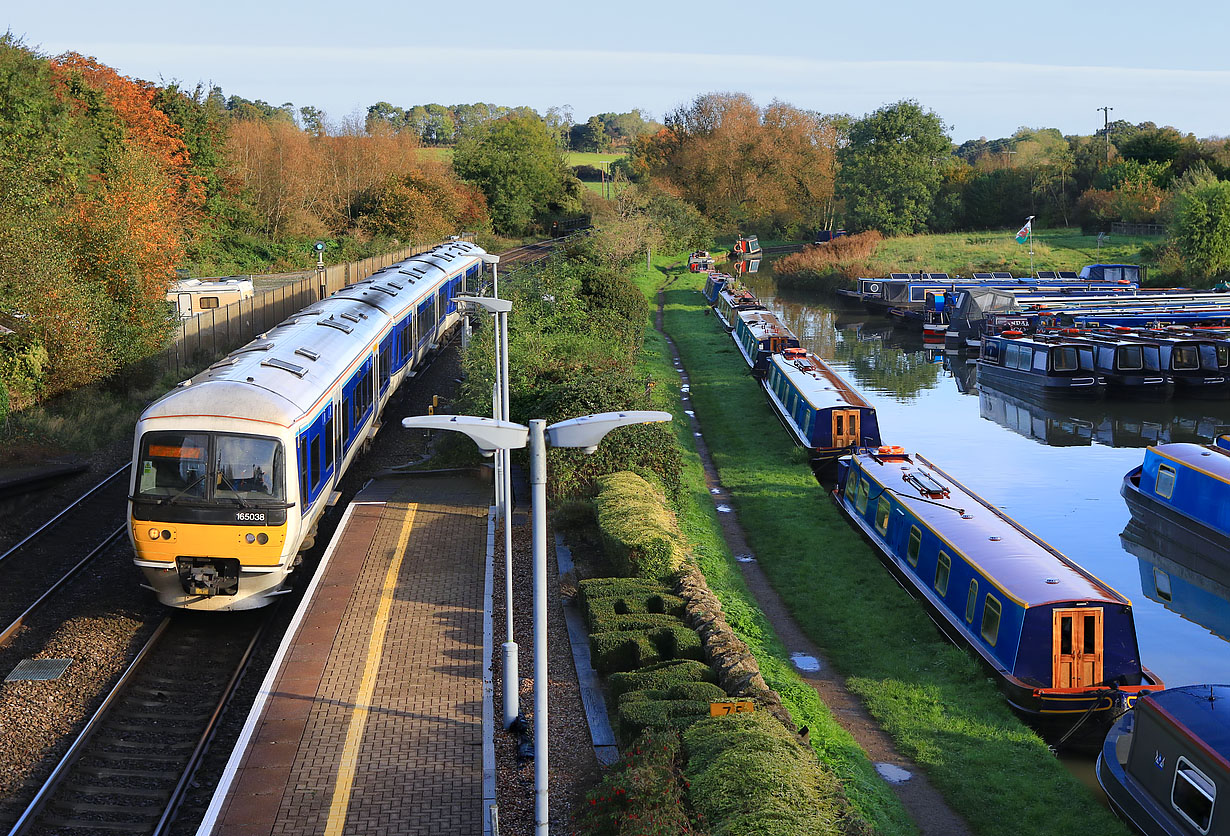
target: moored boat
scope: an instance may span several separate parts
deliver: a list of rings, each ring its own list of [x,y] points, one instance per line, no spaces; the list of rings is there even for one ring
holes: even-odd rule
[[[1096,775],[1114,811],[1145,836],[1199,836],[1230,833],[1230,811],[1225,803],[1217,804],[1218,795],[1230,792],[1230,686],[1222,684],[1198,684],[1169,689],[1139,697],[1133,709],[1120,717],[1106,736],[1097,761]]]
[[[770,357],[787,349],[799,347],[799,340],[775,314],[767,310],[736,310],[735,325],[732,335],[737,347],[751,369],[754,376],[761,379],[767,372]]]
[[[1095,368],[1093,347],[1087,343],[1061,335],[1027,335],[1018,331],[1009,330],[983,337],[978,365],[979,382],[985,381],[997,388],[1022,390],[1038,396],[1096,397],[1104,391],[1106,384]]]
[[[751,291],[733,283],[727,283],[718,291],[717,302],[713,309],[727,331],[733,331],[738,311],[764,309],[757,298]]]
[[[703,291],[703,295],[711,306],[717,305],[718,294],[723,287],[734,281],[735,278],[725,273],[710,271],[707,275],[706,283]]]
[[[898,447],[861,450],[840,460],[834,500],[857,529],[872,543],[885,565],[912,595],[922,602],[937,625],[954,642],[973,651],[991,671],[1010,705],[1058,745],[1082,747],[1099,745],[1112,719],[1143,690],[1163,687],[1157,677],[1141,665],[1131,602],[920,455],[908,455]]]
[[[802,348],[787,348],[781,353],[769,357],[767,374],[762,382],[771,405],[798,445],[808,448],[814,466],[823,468],[853,449],[881,445],[878,420],[873,406],[818,356]]]
[[[708,251],[700,250],[690,253],[687,264],[689,271],[695,273],[707,271],[713,268],[716,262]]]

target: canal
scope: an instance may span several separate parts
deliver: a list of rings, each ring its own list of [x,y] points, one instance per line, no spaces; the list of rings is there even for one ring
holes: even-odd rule
[[[767,260],[759,272],[742,277],[765,305],[779,314],[807,347],[822,356],[876,405],[883,442],[917,451],[1132,600],[1142,661],[1169,685],[1230,681],[1230,589],[1230,580],[1203,577],[1183,565],[1183,554],[1157,554],[1121,537],[1131,517],[1119,491],[1123,476],[1141,463],[1146,445],[1170,441],[1210,442],[1219,432],[1230,432],[1230,401],[1184,399],[1147,403],[1108,399],[1084,403],[1051,402],[1044,406],[978,386],[974,366],[923,346],[920,330],[893,328],[890,320],[861,311],[827,292],[779,291]]]

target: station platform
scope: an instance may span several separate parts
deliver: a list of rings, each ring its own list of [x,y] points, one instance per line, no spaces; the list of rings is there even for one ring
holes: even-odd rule
[[[494,766],[483,734],[484,718],[491,728],[490,682],[483,677],[490,652],[489,571],[491,484],[471,476],[378,479],[362,489],[345,513],[267,675],[197,836],[271,836],[285,834],[482,834],[494,783]]]

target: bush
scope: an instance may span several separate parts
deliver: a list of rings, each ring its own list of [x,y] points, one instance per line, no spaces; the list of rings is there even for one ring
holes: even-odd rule
[[[662,627],[684,626],[677,616],[669,614],[648,612],[638,612],[623,614],[611,611],[597,614],[592,620],[589,626],[591,633],[603,633],[615,631],[648,631]]]
[[[679,684],[694,682],[707,682],[716,684],[717,676],[710,666],[700,661],[686,659],[663,662],[634,671],[617,673],[610,676],[608,680],[612,695],[617,698],[629,691],[652,689],[668,691],[672,687]]]
[[[709,712],[709,701],[639,699],[620,701],[617,711],[617,718],[621,740],[630,740],[647,730],[683,729],[708,716]]]
[[[687,764],[685,772],[691,782],[690,797],[697,811],[709,820],[713,836],[738,836],[767,833],[786,834],[842,834],[842,820],[847,807],[837,779],[820,765],[810,748],[804,747],[777,720],[766,714],[754,713],[702,719],[690,725],[684,735]]]
[[[596,669],[603,674],[640,669],[665,660],[689,659],[704,660],[704,651],[699,637],[694,631],[679,622],[677,626],[661,626],[650,630],[638,629],[592,633],[589,637]]]
[[[687,700],[708,702],[725,700],[730,697],[720,686],[707,682],[688,682],[674,685],[667,689],[665,698],[681,700]]]
[[[619,577],[612,578],[595,578],[580,580],[579,585],[582,602],[593,601],[604,598],[627,596],[633,598],[666,592],[667,588],[663,583],[652,579]]]
[[[1173,216],[1170,231],[1189,271],[1202,278],[1207,278],[1230,271],[1230,182],[1221,181],[1193,186],[1176,194],[1173,201]]]
[[[778,260],[773,266],[779,277],[779,283],[785,287],[815,287],[840,284],[836,279],[852,278],[858,275],[875,275],[874,271],[867,269],[868,261],[874,254],[883,237],[878,231],[873,230],[840,237],[826,243],[807,246],[800,252],[790,254]]]
[[[608,556],[620,572],[631,576],[653,578],[666,577],[679,569],[687,555],[685,542],[678,530],[673,515],[666,506],[665,499],[640,477],[627,471],[603,477],[597,481],[599,491],[596,501],[599,526]]]
[[[589,791],[574,817],[574,832],[588,836],[622,836],[659,834],[663,836],[686,836],[695,832],[689,820],[684,779],[679,766],[680,746],[678,733],[673,731],[649,731],[636,738],[593,790]]]

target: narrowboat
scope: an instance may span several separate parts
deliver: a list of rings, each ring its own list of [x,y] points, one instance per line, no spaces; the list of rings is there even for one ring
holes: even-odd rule
[[[1144,836],[1200,836],[1230,833],[1230,810],[1225,802],[1218,808],[1217,796],[1230,791],[1230,684],[1199,684],[1179,687],[1142,695],[1131,710],[1118,719],[1105,738],[1096,765],[1096,775],[1114,811]]]
[[[1108,393],[1136,397],[1167,397],[1170,393],[1172,385],[1162,370],[1162,353],[1159,345],[1126,338],[1116,333],[1080,332],[1079,340],[1092,346],[1094,353],[1094,366],[1098,376],[1106,382]]]
[[[880,446],[881,440],[875,409],[863,396],[815,354],[801,348],[787,348],[780,354],[770,355],[768,362],[768,372],[762,382],[771,405],[797,444],[808,449],[813,466],[820,470],[827,468],[840,456],[853,449]]]
[[[1230,347],[1220,341],[1201,336],[1174,336],[1161,330],[1119,332],[1121,339],[1157,346],[1160,354],[1160,366],[1167,380],[1173,385],[1176,395],[1202,394],[1219,396],[1230,392]]]
[[[1119,536],[1125,550],[1137,557],[1142,591],[1146,596],[1184,618],[1203,627],[1223,640],[1230,641],[1230,565],[1211,561],[1201,555],[1183,548],[1173,541],[1165,539],[1133,517]]]
[[[736,239],[732,250],[735,257],[742,257],[759,254],[763,252],[762,248],[758,241],[758,236],[754,235],[745,235]]]
[[[717,304],[718,293],[728,284],[734,281],[735,278],[725,273],[710,271],[707,275],[706,283],[703,292],[704,296],[711,307]]]
[[[735,327],[732,335],[740,352],[757,378],[763,378],[768,370],[769,358],[787,349],[799,348],[799,340],[775,314],[767,310],[736,310]]]
[[[1215,565],[1230,566],[1230,451],[1226,450],[1227,438],[1223,435],[1214,446],[1180,442],[1157,445],[1146,449],[1142,465],[1125,474],[1120,491],[1134,519],[1161,538]]]
[[[743,310],[764,310],[764,307],[750,290],[732,283],[728,283],[718,290],[718,298],[714,310],[719,319],[728,332],[733,331],[737,317],[737,312]]]
[[[952,641],[973,651],[993,674],[1008,703],[1058,746],[1096,748],[1113,718],[1143,690],[1163,687],[1156,676],[1141,665],[1130,601],[924,458],[893,446],[858,451],[840,460],[834,499],[841,511],[870,542],[896,579],[924,605],[934,621]]]
[[[1096,397],[1102,394],[1106,385],[1105,380],[1096,372],[1093,346],[1063,335],[1026,335],[1019,331],[1007,330],[995,335],[984,335],[978,365],[978,379],[1000,389],[1016,389],[1038,396]]]
[[[700,250],[690,253],[687,264],[689,271],[695,273],[711,270],[715,265],[716,261],[708,251]]]

